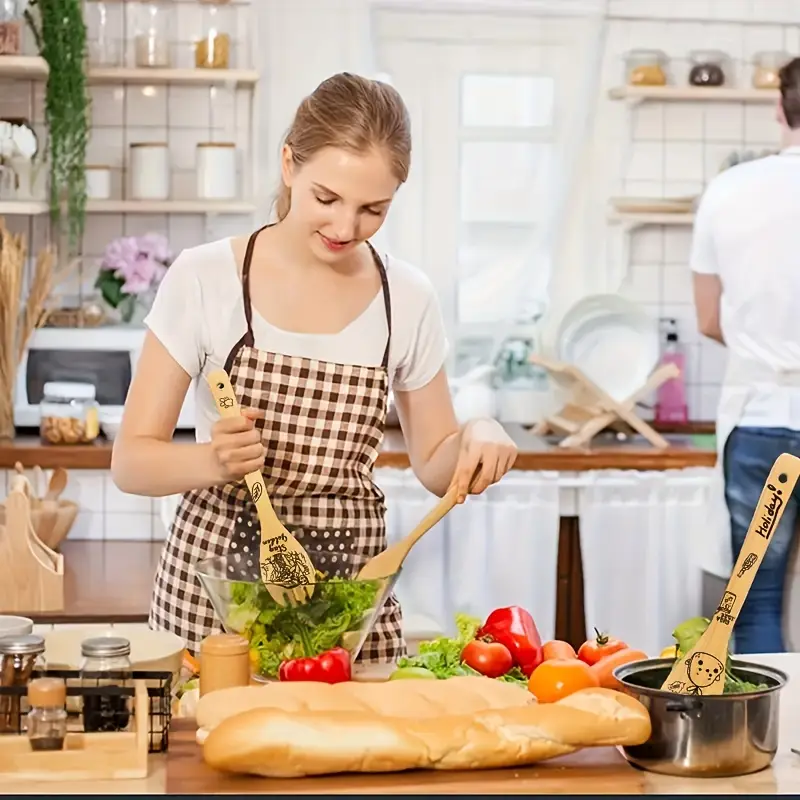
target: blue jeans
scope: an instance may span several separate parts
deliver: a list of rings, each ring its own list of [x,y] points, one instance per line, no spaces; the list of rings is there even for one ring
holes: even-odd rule
[[[784,513],[775,531],[736,623],[734,648],[736,653],[745,654],[785,652],[782,624],[785,579],[795,533],[798,514],[798,504],[796,494],[787,501]],[[733,431],[726,445],[724,458],[725,494],[731,521],[731,531],[734,560],[738,557],[768,474],[778,456],[783,453],[800,454],[800,432],[781,428],[757,428],[739,427]]]

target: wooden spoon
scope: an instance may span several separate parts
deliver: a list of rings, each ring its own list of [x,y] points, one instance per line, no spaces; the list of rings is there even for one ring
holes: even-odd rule
[[[305,602],[311,595],[316,576],[313,563],[305,550],[293,535],[279,520],[268,497],[261,472],[255,471],[245,475],[245,480],[256,508],[261,530],[259,538],[259,562],[261,578],[273,599],[281,605],[286,605],[292,598],[298,602]],[[207,379],[216,404],[222,417],[234,417],[242,414],[226,370],[218,370],[209,374]],[[276,571],[280,571],[290,553],[293,557],[290,561],[295,578],[291,584],[278,581],[272,577]]]
[[[408,536],[391,546],[368,561],[362,568],[357,576],[357,580],[373,580],[390,577],[399,571],[413,546],[446,515],[457,505],[458,492],[456,487],[452,487],[441,499],[436,505],[411,532]],[[470,484],[470,488],[480,470],[479,466]]]
[[[52,472],[45,497],[43,499],[46,501],[56,502],[67,486],[68,480],[68,473],[63,467],[56,467]]]
[[[800,476],[800,459],[789,454],[782,454],[776,460],[769,474],[732,573],[719,606],[711,622],[692,650],[676,662],[661,689],[672,693],[707,696],[720,695],[724,690],[729,642],[737,619],[771,539]]]

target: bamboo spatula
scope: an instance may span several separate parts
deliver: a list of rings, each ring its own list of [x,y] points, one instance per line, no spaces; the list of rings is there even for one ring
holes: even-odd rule
[[[453,509],[456,504],[458,495],[457,487],[452,487],[436,505],[417,525],[408,536],[388,548],[368,561],[362,568],[357,576],[357,580],[374,580],[391,576],[398,572],[413,546],[448,513]]]
[[[736,563],[719,605],[711,622],[692,650],[676,662],[661,689],[672,693],[707,696],[720,695],[724,690],[729,643],[735,623],[774,533],[800,476],[800,458],[783,453],[776,460],[768,476]]]
[[[315,582],[315,568],[306,551],[292,534],[279,520],[268,497],[261,472],[257,471],[246,474],[245,480],[256,508],[260,526],[260,534],[258,538],[258,560],[260,577],[271,596],[278,604],[285,605],[291,600],[301,603],[311,596],[312,586]],[[207,379],[214,399],[222,417],[241,416],[241,411],[226,370],[218,370],[209,374]],[[233,533],[235,541],[252,541],[251,521],[240,519]],[[246,559],[247,552],[240,552],[240,559]]]

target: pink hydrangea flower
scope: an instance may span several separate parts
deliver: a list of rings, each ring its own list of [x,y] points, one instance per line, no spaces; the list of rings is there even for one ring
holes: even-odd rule
[[[166,238],[157,234],[148,234],[141,237],[121,237],[113,241],[108,245],[101,264],[101,269],[111,271],[119,278],[123,280],[122,291],[129,295],[138,295],[148,292],[159,284],[172,260],[172,256]]]

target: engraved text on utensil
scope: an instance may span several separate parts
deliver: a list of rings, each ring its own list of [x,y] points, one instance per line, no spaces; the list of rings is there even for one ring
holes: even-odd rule
[[[782,490],[778,489],[769,483],[767,487],[772,493],[772,497],[764,504],[761,518],[757,528],[755,529],[757,534],[763,538],[769,540],[775,526],[777,518],[784,503]]]
[[[290,551],[280,551],[262,561],[260,565],[264,582],[277,584],[289,588],[309,583],[310,577],[310,570],[308,564],[301,553]]]
[[[735,619],[733,612],[737,596],[733,592],[726,591],[724,594],[719,606],[716,611],[716,618],[721,624],[730,625]]]

